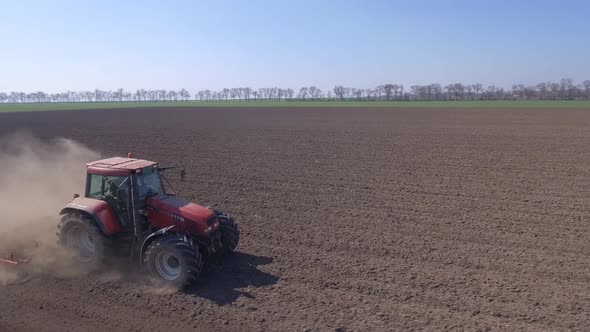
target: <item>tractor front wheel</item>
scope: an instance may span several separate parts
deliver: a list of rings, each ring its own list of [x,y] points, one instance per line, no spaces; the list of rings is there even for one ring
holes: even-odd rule
[[[221,235],[221,248],[219,252],[220,255],[226,255],[232,253],[238,245],[240,237],[239,227],[231,216],[225,213],[217,212],[219,220],[219,224]]]
[[[148,246],[143,259],[143,265],[150,276],[155,278],[164,285],[177,289],[182,289],[191,285],[195,282],[200,274],[203,267],[203,261],[200,252],[183,238],[175,235],[169,235],[158,238]]]

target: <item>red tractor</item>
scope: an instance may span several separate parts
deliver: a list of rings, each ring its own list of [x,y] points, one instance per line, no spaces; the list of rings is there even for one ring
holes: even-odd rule
[[[59,225],[59,240],[62,245],[74,251],[79,262],[88,267],[97,268],[114,257],[124,255],[138,262],[141,269],[149,275],[162,281],[165,285],[180,289],[193,284],[202,270],[205,257],[220,256],[233,252],[239,241],[239,229],[232,217],[226,213],[186,201],[166,192],[163,180],[168,184],[164,174],[173,169],[180,169],[180,177],[184,180],[185,170],[180,167],[159,168],[156,162],[131,158],[114,157],[93,162],[86,164],[87,178],[84,198],[76,194],[61,212],[63,216]]]

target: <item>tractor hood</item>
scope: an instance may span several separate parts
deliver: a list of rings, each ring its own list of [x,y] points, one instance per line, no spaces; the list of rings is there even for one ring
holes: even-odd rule
[[[217,215],[211,210],[202,206],[182,199],[174,196],[160,194],[147,199],[148,219],[155,226],[165,227],[174,224],[179,226],[179,231],[185,231],[191,233],[202,233],[206,231],[208,227],[214,225],[217,229]]]

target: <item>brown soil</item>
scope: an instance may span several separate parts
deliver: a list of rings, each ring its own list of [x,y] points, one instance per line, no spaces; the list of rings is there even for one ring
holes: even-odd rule
[[[187,182],[175,184],[177,194],[205,205],[213,203],[235,215],[243,231],[238,253],[222,263],[212,264],[194,289],[172,294],[147,286],[131,275],[115,271],[79,278],[37,277],[23,285],[0,287],[0,330],[60,331],[199,330],[285,330],[289,331],[348,330],[587,330],[590,326],[590,211],[587,204],[590,193],[590,112],[582,110],[317,109],[182,109],[132,109],[10,114],[0,114],[0,134],[26,129],[45,139],[58,136],[74,139],[107,156],[134,152],[136,156],[169,165],[181,163],[187,167]]]

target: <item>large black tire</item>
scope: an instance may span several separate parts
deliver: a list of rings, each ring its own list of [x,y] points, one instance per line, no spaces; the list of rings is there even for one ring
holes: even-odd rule
[[[194,284],[198,278],[203,268],[203,259],[198,249],[181,237],[174,235],[168,235],[156,239],[148,246],[143,258],[143,266],[146,270],[149,276],[153,277],[165,286],[180,290]]]
[[[62,217],[61,221],[58,225],[59,233],[59,243],[64,247],[74,253],[76,261],[84,268],[88,270],[95,270],[103,267],[109,254],[108,249],[108,240],[99,228],[90,217],[83,213],[75,212],[66,214]]]
[[[221,248],[219,251],[219,255],[225,255],[233,253],[239,242],[240,235],[239,228],[232,217],[228,214],[221,212],[217,212],[219,220],[220,225],[221,239]]]

